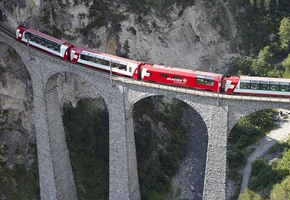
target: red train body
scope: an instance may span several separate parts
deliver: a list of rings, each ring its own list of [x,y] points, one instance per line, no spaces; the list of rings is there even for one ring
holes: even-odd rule
[[[222,74],[198,71],[173,67],[145,63],[120,57],[97,51],[74,46],[66,42],[40,32],[32,29],[21,26],[18,26],[16,30],[16,36],[17,40],[26,43],[36,48],[69,61],[83,65],[92,68],[109,72],[120,75],[155,83],[175,86],[215,92],[222,92],[226,94],[238,94],[262,96],[269,96],[290,97],[290,79],[260,77],[242,76],[230,76],[224,77]]]
[[[220,74],[206,72],[190,70],[191,69],[184,69],[173,67],[159,65],[153,64],[154,65],[146,64],[141,67],[141,79],[144,81],[154,82],[162,84],[166,84],[170,85],[190,88],[211,91],[216,92],[220,91],[222,79],[222,75]]]

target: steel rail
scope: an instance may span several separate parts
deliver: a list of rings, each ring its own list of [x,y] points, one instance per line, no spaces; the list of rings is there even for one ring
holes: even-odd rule
[[[31,47],[31,52],[35,57],[35,55],[44,59],[75,69],[94,76],[97,76],[112,80],[116,82],[138,85],[145,87],[147,87],[164,90],[183,93],[214,98],[228,99],[235,100],[257,101],[270,102],[279,102],[286,103],[290,102],[290,98],[271,97],[257,96],[237,95],[233,95],[218,93],[207,91],[191,89],[159,84],[155,83],[151,83],[133,79],[132,78],[120,76],[114,74],[113,73],[111,77],[110,74],[102,71],[99,71],[82,66],[82,65],[69,62],[41,51]],[[14,32],[8,27],[3,25],[3,23],[0,23],[0,33],[8,36],[11,43],[20,46],[23,50],[27,50],[27,45],[16,40]]]

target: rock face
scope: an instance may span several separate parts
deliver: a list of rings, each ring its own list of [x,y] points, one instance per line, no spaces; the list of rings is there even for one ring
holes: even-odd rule
[[[19,57],[12,48],[5,44],[1,43],[0,48],[0,129],[0,199],[16,199],[20,197],[27,199],[35,199],[39,198],[38,183],[37,155],[35,136],[35,131],[33,122],[32,87],[28,72],[21,61]]]
[[[212,71],[225,68],[225,64],[234,56],[237,56],[232,44],[237,40],[235,22],[226,4],[220,3],[214,6],[212,6],[200,0],[196,0],[194,4],[187,7],[181,5],[173,2],[165,7],[157,9],[144,7],[145,12],[141,12],[144,8],[135,9],[132,5],[132,1],[116,1],[112,3],[104,1],[52,0],[54,1],[38,0],[11,0],[5,1],[5,10],[8,22],[13,28],[20,24],[24,24],[35,28],[71,42],[76,45],[93,48],[106,52],[119,55],[127,55],[131,58],[148,62],[194,69],[199,69]],[[127,42],[127,47],[123,46]]]
[[[130,48],[130,57],[155,63],[180,67],[183,68],[207,70],[212,70],[221,67],[222,63],[231,58],[234,54],[231,49],[230,40],[225,37],[222,37],[216,28],[208,22],[210,17],[205,7],[201,2],[196,1],[196,5],[183,10],[181,6],[174,5],[169,11],[167,16],[160,17],[155,13],[153,12],[149,15],[139,18],[134,14],[130,14],[128,20],[121,22],[122,26],[120,36],[120,40],[123,41],[128,40]],[[134,32],[135,28],[137,33],[135,35]]]

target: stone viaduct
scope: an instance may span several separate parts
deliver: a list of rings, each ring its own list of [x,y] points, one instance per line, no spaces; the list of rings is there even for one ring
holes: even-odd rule
[[[149,96],[160,95],[178,99],[184,102],[197,111],[203,119],[208,131],[208,143],[204,185],[203,198],[208,200],[225,199],[226,179],[226,159],[228,134],[233,127],[242,117],[259,110],[270,108],[281,108],[290,109],[290,103],[289,99],[230,96],[219,94],[168,87],[134,81],[119,77],[113,77],[113,86],[108,75],[93,71],[47,55],[31,48],[32,59],[31,61],[27,46],[0,32],[0,42],[10,45],[19,55],[30,74],[33,85],[33,96],[39,169],[40,194],[42,200],[70,200],[77,199],[76,190],[69,158],[61,115],[61,104],[58,95],[58,74],[66,72],[82,77],[94,90],[91,95],[101,95],[107,105],[109,116],[109,200],[137,200],[141,199],[139,188],[132,112],[135,103]]]

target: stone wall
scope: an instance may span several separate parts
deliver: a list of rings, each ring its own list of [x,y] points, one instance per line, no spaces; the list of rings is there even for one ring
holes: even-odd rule
[[[246,100],[222,98],[218,99],[216,95],[210,95],[192,94],[189,90],[173,88],[169,89],[149,87],[149,84],[134,82],[137,84],[132,84],[131,80],[120,78],[113,80],[113,86],[107,74],[87,69],[31,49],[33,60],[31,60],[26,46],[7,36],[0,32],[0,42],[6,43],[15,49],[22,59],[30,74],[33,86],[33,94],[39,167],[41,199],[76,199],[74,185],[70,170],[65,171],[64,166],[70,168],[66,148],[65,139],[63,138],[61,120],[61,113],[57,104],[58,94],[54,92],[56,85],[50,84],[49,81],[54,75],[64,72],[72,73],[83,78],[83,80],[94,88],[93,95],[101,95],[105,101],[109,111],[110,157],[110,200],[131,199],[140,199],[137,170],[135,147],[132,126],[132,112],[134,104],[138,101],[144,98],[155,95],[162,95],[167,97],[180,99],[189,105],[198,112],[203,119],[208,129],[208,146],[206,172],[204,186],[204,199],[225,199],[226,160],[227,138],[228,132],[238,120],[242,117],[258,110],[276,107],[289,109],[289,102],[275,102],[259,101],[251,99]],[[53,124],[59,124],[56,130]],[[60,142],[59,145],[51,142]],[[60,159],[63,155],[65,159]]]

